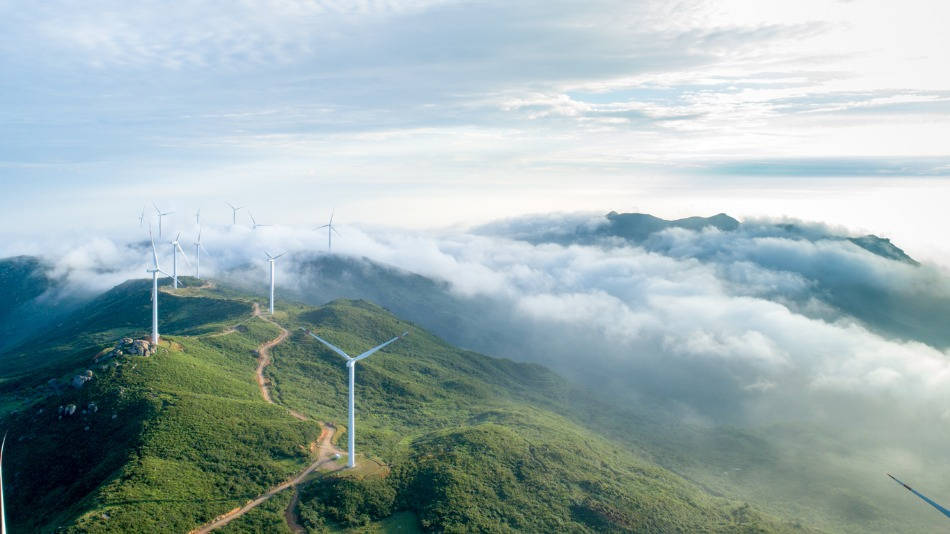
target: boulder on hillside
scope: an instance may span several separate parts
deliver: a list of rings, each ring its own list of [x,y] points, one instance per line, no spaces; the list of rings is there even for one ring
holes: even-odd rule
[[[92,372],[87,370],[87,374],[75,375],[72,380],[71,384],[74,388],[79,389],[83,387],[86,382],[92,380]]]

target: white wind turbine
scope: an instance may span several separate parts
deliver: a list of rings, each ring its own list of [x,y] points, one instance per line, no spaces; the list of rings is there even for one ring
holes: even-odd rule
[[[161,270],[158,263],[157,253],[150,226],[149,233],[153,254],[153,268],[146,271],[152,273],[153,280],[152,295],[152,333],[151,340],[152,344],[157,344],[159,340],[158,323],[158,272],[171,277],[177,282],[177,278]]]
[[[180,240],[181,232],[179,232],[175,240],[171,241],[170,243],[173,249],[173,272],[172,276],[174,280],[174,288],[177,289],[178,287],[177,270],[177,263],[178,261],[177,257],[179,250],[187,263],[191,265],[180,244]]]
[[[332,232],[336,232],[338,236],[340,235],[335,226],[333,226],[333,219],[335,211],[331,211],[331,216],[329,220],[328,224],[318,227],[317,229],[327,228],[328,234],[328,251],[332,253]]]
[[[153,206],[158,214],[159,234],[159,239],[162,240],[162,217],[175,213],[173,212],[161,212],[157,206],[153,202]]]
[[[196,218],[196,225],[200,227],[200,207],[196,212],[195,216]]]
[[[0,534],[6,534],[7,530],[6,528],[5,513],[6,512],[4,494],[3,495],[2,472],[2,454],[5,446],[6,434],[5,432],[2,442],[0,442]]]
[[[264,251],[269,263],[270,271],[270,290],[269,311],[270,315],[274,315],[274,305],[275,283],[275,263],[277,259],[285,254],[286,252],[279,254],[275,256],[271,256],[268,252]]]
[[[255,230],[260,227],[268,227],[272,225],[268,224],[258,224],[249,209],[248,213],[252,223],[252,230]]]
[[[239,210],[244,208],[244,206],[239,206],[237,207],[228,202],[225,203],[232,209],[232,225],[236,225],[236,214]]]
[[[202,231],[199,226],[199,232],[196,241],[192,244],[195,246],[196,252],[195,274],[195,278],[200,278],[199,274],[200,260],[200,251],[203,250],[208,253],[207,249],[205,248],[201,242],[201,235]]]
[[[140,226],[144,225],[143,224],[146,209],[143,205],[143,208],[139,218]]]
[[[316,339],[341,356],[346,360],[346,365],[349,371],[349,392],[348,415],[348,426],[347,430],[348,438],[348,462],[347,466],[350,468],[355,467],[355,407],[354,396],[355,374],[355,366],[356,362],[365,358],[392,343],[408,335],[408,331],[385,342],[355,357],[351,357],[339,348],[309,331],[308,334]]]

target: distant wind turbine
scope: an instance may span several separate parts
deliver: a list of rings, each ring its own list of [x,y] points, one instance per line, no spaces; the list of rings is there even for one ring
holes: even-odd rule
[[[196,218],[196,225],[200,227],[200,207],[196,212],[195,216]]]
[[[275,256],[271,256],[268,252],[265,251],[270,268],[270,290],[269,311],[270,315],[274,315],[274,305],[275,283],[275,263],[277,259],[285,254],[286,252],[279,254]]]
[[[173,249],[173,272],[172,276],[174,280],[174,288],[177,289],[178,287],[177,271],[177,267],[178,259],[177,261],[178,252],[180,251],[182,256],[189,265],[191,265],[180,244],[181,231],[174,240],[170,242]]]
[[[236,214],[239,210],[244,208],[244,206],[239,206],[237,207],[233,205],[228,202],[225,203],[232,209],[232,225],[236,225]]]
[[[144,225],[143,224],[146,208],[145,209],[144,205],[141,213],[139,217],[140,226]]]
[[[320,226],[317,229],[327,228],[328,234],[328,251],[332,253],[332,233],[335,232],[340,235],[335,226],[333,226],[333,219],[335,210],[331,212],[331,216],[328,224]]]
[[[948,517],[950,517],[950,510],[938,504],[929,498],[915,490],[892,475],[888,473],[886,474],[896,482],[930,505],[935,508],[943,514]]]
[[[351,357],[339,348],[309,331],[307,333],[341,356],[346,360],[346,365],[349,371],[349,393],[348,416],[348,468],[355,467],[355,407],[354,396],[355,374],[355,366],[356,362],[365,358],[392,343],[408,335],[408,330],[399,336],[393,338],[355,357]]]
[[[175,213],[173,212],[161,212],[157,206],[153,202],[153,206],[158,214],[159,234],[159,240],[163,239],[162,238],[162,217]]]
[[[208,253],[207,249],[203,245],[201,242],[201,235],[202,231],[199,226],[199,232],[196,241],[192,244],[195,246],[196,252],[195,274],[195,278],[200,278],[199,274],[200,258],[200,251],[203,250]]]
[[[153,256],[153,268],[146,271],[152,273],[153,280],[152,295],[152,332],[151,341],[153,345],[158,343],[159,339],[158,324],[158,272],[171,277],[177,282],[177,278],[167,273],[160,269],[158,261],[156,249],[150,226],[149,233]]]
[[[255,230],[260,227],[268,227],[272,225],[268,224],[258,224],[249,209],[248,213],[252,223],[252,230]]]

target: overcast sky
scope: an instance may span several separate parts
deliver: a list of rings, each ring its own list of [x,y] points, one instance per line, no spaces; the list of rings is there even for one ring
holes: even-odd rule
[[[548,211],[643,211],[669,217],[727,212],[735,216],[788,216],[824,221],[891,237],[916,257],[950,263],[946,201],[950,196],[950,35],[943,26],[950,17],[950,3],[908,1],[703,1],[467,2],[418,0],[209,2],[0,2],[0,221],[7,234],[50,229],[67,221],[71,230],[103,230],[135,225],[143,204],[153,200],[183,217],[201,206],[205,216],[223,222],[231,217],[224,200],[252,206],[259,221],[287,224],[318,223],[335,207],[341,221],[425,227],[480,223],[493,218]]]

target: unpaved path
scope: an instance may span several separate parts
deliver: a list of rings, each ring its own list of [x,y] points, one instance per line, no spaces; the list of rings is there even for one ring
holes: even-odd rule
[[[332,444],[332,439],[337,430],[331,423],[322,423],[321,433],[316,442],[311,444],[311,451],[317,454],[316,460],[293,478],[273,487],[263,494],[248,502],[244,506],[232,510],[215,518],[212,522],[191,531],[190,534],[204,534],[228,524],[287,488],[294,487],[295,491],[293,499],[285,512],[285,517],[290,528],[296,532],[304,532],[297,521],[295,510],[299,498],[295,487],[321,465],[328,464],[327,471],[335,471],[344,467],[334,462],[333,454],[344,455],[344,453]],[[285,340],[290,333],[287,329],[261,313],[259,305],[254,303],[254,315],[278,327],[281,332],[279,336],[258,346],[258,365],[256,371],[256,377],[262,396],[267,403],[275,404],[270,395],[263,373],[264,368],[271,363],[270,349]],[[300,420],[307,420],[307,417],[293,410],[287,409],[292,416]]]
[[[256,371],[256,377],[262,396],[266,402],[274,404],[267,387],[267,381],[263,374],[264,368],[271,363],[270,349],[285,340],[289,336],[289,331],[268,317],[261,314],[259,303],[253,303],[254,315],[274,325],[280,329],[279,336],[258,346],[258,365]],[[307,419],[299,414],[291,410],[292,415],[301,420]]]
[[[331,440],[336,431],[334,426],[327,424],[323,428],[315,446],[318,455],[317,459],[295,477],[271,488],[265,493],[248,502],[244,506],[237,508],[219,516],[209,523],[191,531],[190,534],[205,534],[223,526],[240,517],[269,499],[278,493],[290,487],[296,486],[321,465],[330,464],[327,469],[331,471],[339,470],[343,467],[335,462],[332,455],[342,453],[333,446]],[[289,508],[290,512],[285,512],[285,518],[288,513],[293,514],[293,508]],[[294,518],[294,526],[299,527]]]

